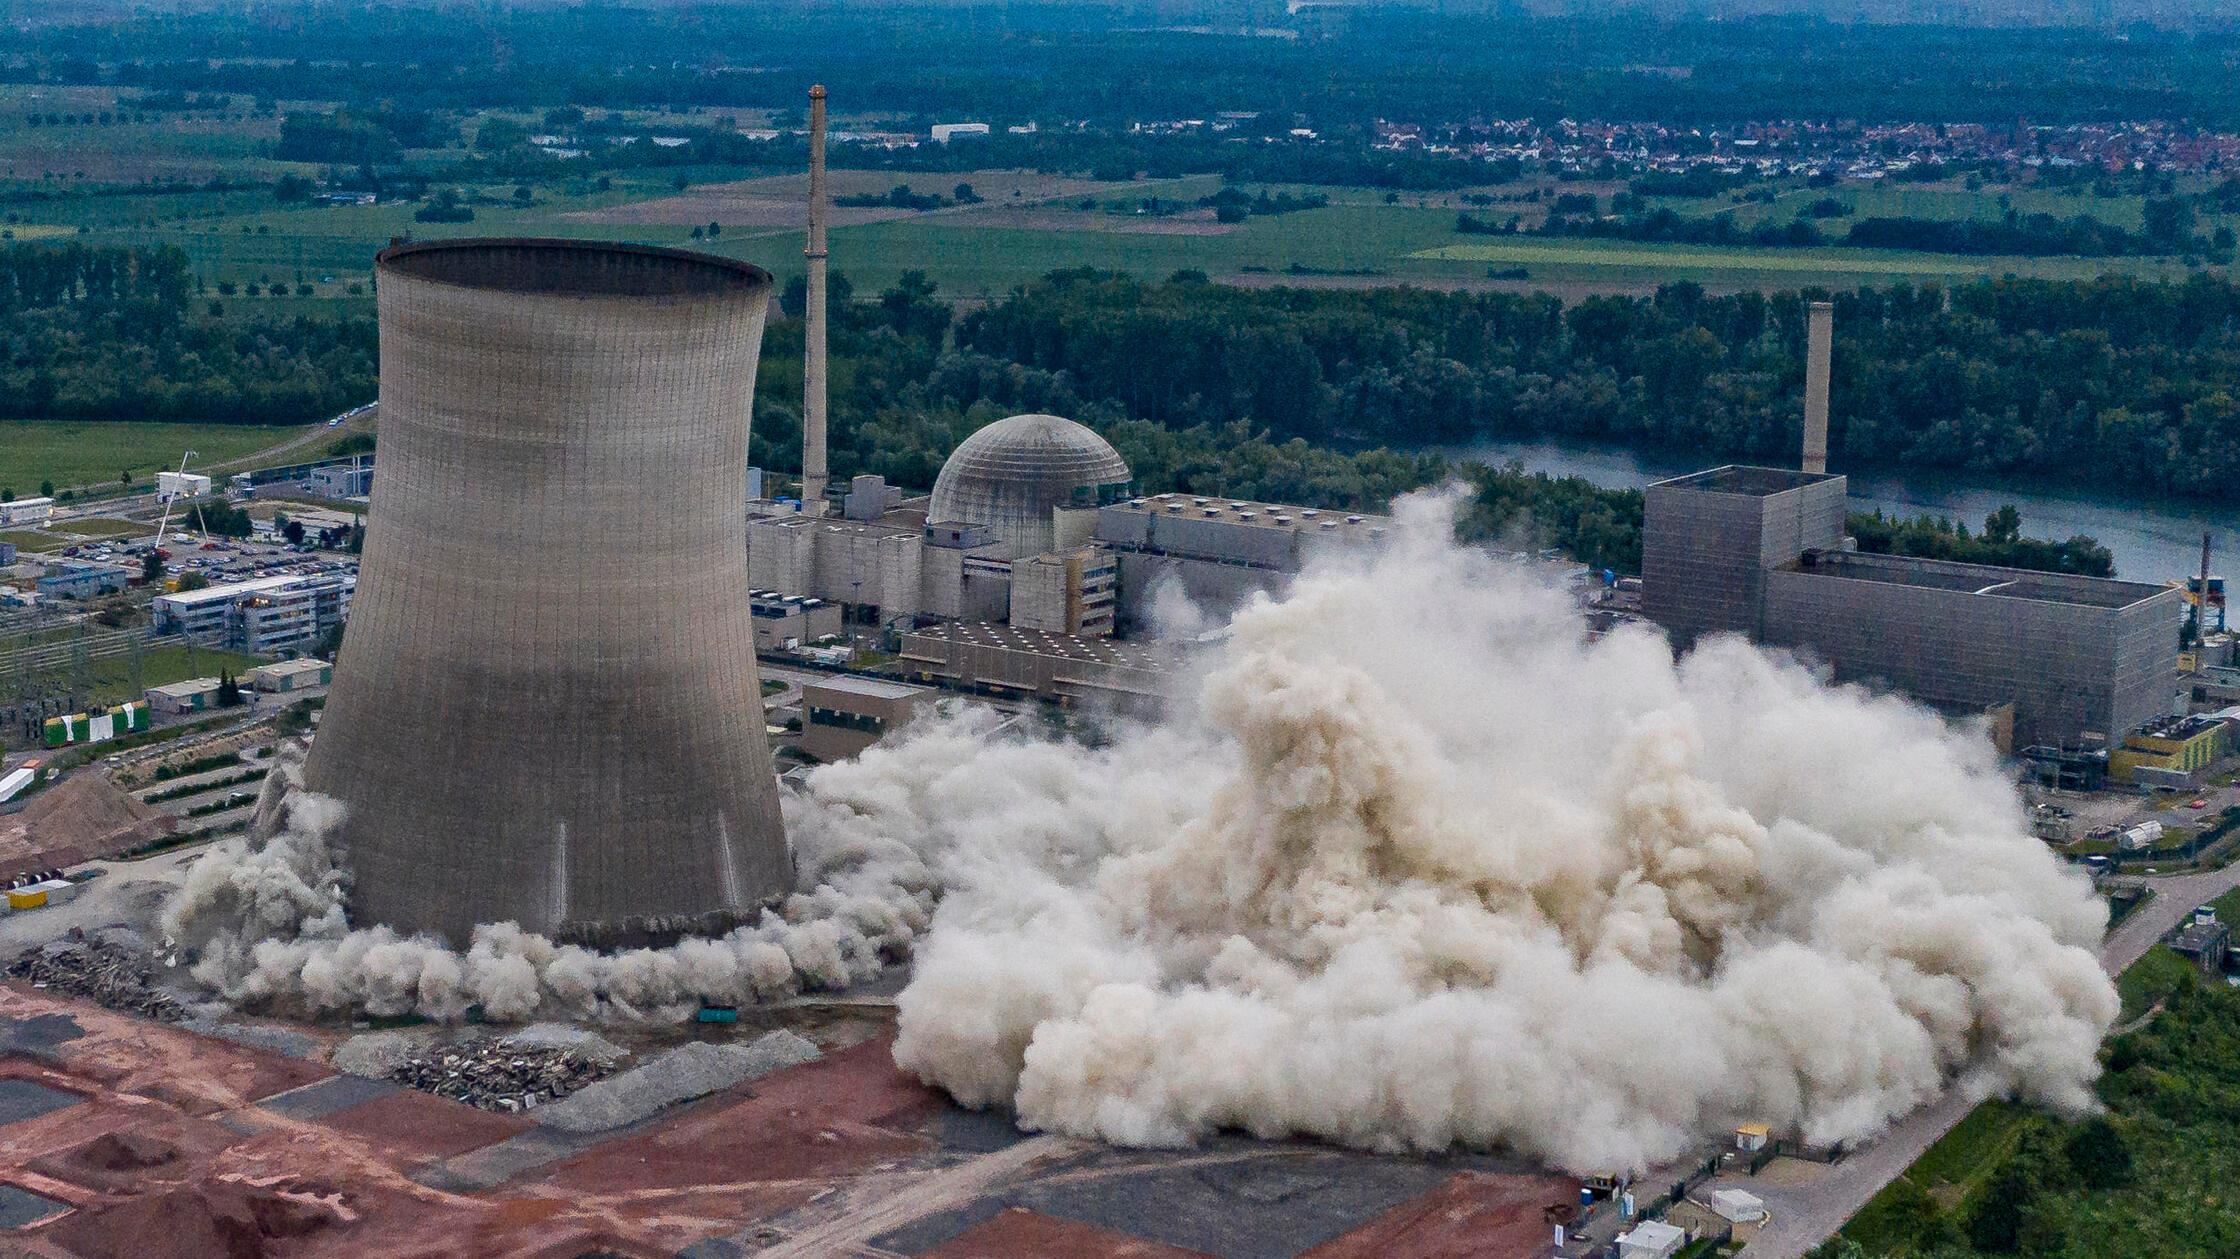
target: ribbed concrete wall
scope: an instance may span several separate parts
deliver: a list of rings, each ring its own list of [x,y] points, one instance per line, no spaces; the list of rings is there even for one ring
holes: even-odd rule
[[[382,456],[347,642],[306,770],[309,787],[341,798],[353,920],[464,938],[476,923],[508,920],[573,939],[612,943],[747,913],[791,884],[753,655],[746,549],[738,502],[769,277],[754,267],[678,251],[543,241],[458,241],[393,247],[378,260]]]

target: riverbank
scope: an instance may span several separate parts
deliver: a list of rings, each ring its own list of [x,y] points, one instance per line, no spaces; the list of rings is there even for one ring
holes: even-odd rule
[[[2010,503],[2022,514],[2024,535],[2062,540],[2081,534],[2092,536],[2113,554],[2117,575],[2135,581],[2171,581],[2198,571],[2202,533],[2211,534],[2213,572],[2239,571],[2223,557],[2240,554],[2240,511],[2210,503],[2101,494],[2071,487],[1943,472],[1845,468],[1839,460],[1832,469],[1848,475],[1851,510],[1906,517],[1943,516],[1966,522],[1971,531],[1980,530],[1985,516]],[[1661,479],[1740,460],[1700,456],[1681,451],[1523,440],[1474,442],[1437,448],[1448,457],[1502,465],[1516,461],[1532,472],[1579,477],[1603,488],[1636,489]]]

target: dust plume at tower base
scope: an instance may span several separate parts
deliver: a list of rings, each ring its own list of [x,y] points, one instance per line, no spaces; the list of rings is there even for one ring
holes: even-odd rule
[[[953,713],[810,779],[784,802],[803,889],[776,914],[723,938],[607,956],[556,947],[509,927],[483,927],[466,951],[341,926],[343,888],[321,873],[322,803],[302,796],[274,843],[202,862],[166,918],[173,935],[200,950],[199,974],[240,1001],[453,1016],[478,1001],[495,1016],[651,1017],[700,999],[743,1000],[847,982],[909,951],[914,973],[900,1000],[896,1061],[966,1104],[1011,1107],[1022,1126],[1139,1145],[1181,1145],[1221,1128],[1384,1149],[1507,1146],[1578,1171],[1648,1167],[1735,1122],[1761,1121],[1816,1142],[1864,1138],[1951,1086],[2085,1111],[2116,996],[2093,955],[2105,910],[2034,838],[1986,740],[1900,701],[1837,688],[1737,640],[1713,640],[1677,664],[1658,635],[1633,627],[1590,641],[1567,596],[1537,575],[1452,542],[1452,500],[1431,494],[1402,502],[1388,551],[1311,568],[1284,599],[1246,607],[1167,720],[1117,730],[1100,745],[988,736],[985,716]]]

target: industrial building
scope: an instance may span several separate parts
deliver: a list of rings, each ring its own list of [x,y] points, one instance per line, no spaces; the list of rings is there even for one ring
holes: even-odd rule
[[[978,524],[996,548],[995,559],[1014,560],[1081,545],[1094,534],[1098,508],[1127,497],[1132,473],[1110,443],[1078,423],[1048,414],[1021,414],[989,424],[969,435],[945,461],[934,486],[928,511],[928,521]]]
[[[304,784],[347,806],[335,837],[351,868],[351,921],[438,934],[462,946],[477,923],[505,922],[594,947],[653,941],[749,919],[792,886],[756,667],[745,532],[739,525],[751,397],[772,282],[764,270],[728,259],[649,246],[531,239],[458,239],[394,245],[377,256],[382,475],[374,485],[348,650],[339,659]]]
[[[13,527],[44,524],[53,516],[54,500],[50,497],[23,497],[0,503],[0,527]]]
[[[2191,961],[2205,975],[2220,976],[2231,953],[2231,932],[2229,924],[2221,922],[2213,906],[2202,906],[2171,935],[2169,943],[2172,950]]]
[[[1154,594],[1170,586],[1211,612],[1226,613],[1259,592],[1278,594],[1318,554],[1381,545],[1391,524],[1384,516],[1185,494],[1129,496],[1129,468],[1109,444],[1078,423],[1047,415],[1020,415],[992,423],[968,437],[946,461],[930,497],[909,498],[874,475],[853,478],[839,519],[800,511],[775,499],[749,503],[749,552],[753,581],[763,588],[838,602],[856,619],[907,629],[926,619],[989,622],[1086,637],[1105,637],[1147,627]]]
[[[145,693],[145,699],[155,714],[161,716],[175,716],[217,708],[219,702],[217,696],[222,684],[221,678],[207,677],[149,687]]]
[[[898,665],[906,675],[920,682],[1014,697],[1039,699],[1068,705],[1094,703],[1129,709],[1156,707],[1163,701],[1171,679],[1182,663],[1181,649],[1171,644],[1131,642],[1088,638],[990,623],[950,622],[934,625],[903,635]]]
[[[1092,637],[1110,637],[1114,632],[1118,579],[1118,559],[1101,547],[1085,546],[1071,550],[1038,555],[1012,563],[1008,622],[1014,627]]]
[[[167,503],[176,498],[198,498],[210,492],[210,478],[198,472],[157,472],[156,477],[156,502]]]
[[[307,489],[322,497],[338,500],[363,498],[369,495],[373,474],[373,462],[371,456],[358,456],[345,463],[326,464],[312,469],[304,479]]]
[[[769,502],[749,504],[748,548],[752,581],[760,588],[836,602],[858,620],[909,625],[922,618],[1003,621],[1011,615],[1017,569],[1048,557],[1030,576],[1024,604],[1039,629],[1095,635],[1110,632],[1114,600],[1106,597],[1106,563],[1081,553],[1093,540],[1100,506],[1126,494],[1129,470],[1111,446],[1083,425],[1048,415],[1022,415],[996,421],[970,436],[946,462],[931,496],[909,499],[875,475],[853,478],[839,519]]]
[[[82,599],[118,591],[129,585],[135,574],[131,570],[113,565],[64,561],[49,563],[36,583],[37,593],[44,598]]]
[[[1093,539],[1116,554],[1119,563],[1118,620],[1126,628],[1144,625],[1154,594],[1169,583],[1201,607],[1217,612],[1231,611],[1257,593],[1280,594],[1311,560],[1326,553],[1382,546],[1392,522],[1384,516],[1169,492],[1112,503],[1099,510]]]
[[[2095,731],[2114,738],[2172,710],[2180,592],[2167,587],[2096,578],[1854,552],[1844,535],[1846,479],[1840,475],[1730,465],[1656,483],[1644,493],[1643,609],[1684,648],[1709,633],[1730,632],[1802,652],[1827,665],[1838,680],[1891,687],[1948,712],[1980,712],[2012,704],[2015,745],[2053,744]]]
[[[766,590],[755,590],[750,593],[750,613],[753,620],[754,646],[759,653],[791,650],[812,642],[842,634],[845,629],[840,605],[824,600]]]
[[[272,655],[309,650],[349,618],[358,578],[345,571],[274,576],[158,596],[151,608],[154,631],[159,635],[177,635],[203,645],[257,655]]]
[[[2162,716],[2123,736],[2122,742],[2108,752],[2108,778],[2118,782],[2186,789],[2197,785],[2202,773],[2229,749],[2229,723],[2211,715]]]
[[[925,687],[849,675],[834,675],[802,685],[802,727],[798,748],[808,755],[825,762],[852,758],[879,741],[887,733],[903,726],[939,699],[938,692]]]
[[[284,694],[328,685],[332,676],[332,664],[311,657],[267,664],[251,670],[244,675],[243,682],[254,687],[258,692]]]

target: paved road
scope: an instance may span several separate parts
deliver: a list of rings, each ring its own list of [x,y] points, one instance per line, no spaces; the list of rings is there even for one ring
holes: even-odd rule
[[[1899,1122],[1887,1136],[1835,1166],[1826,1177],[1808,1185],[1776,1187],[1743,1177],[1726,1177],[1707,1187],[1743,1186],[1766,1200],[1772,1220],[1742,1253],[1750,1259],[1796,1259],[1829,1237],[1877,1193],[1968,1114],[1975,1102],[1955,1092]],[[2143,879],[2157,894],[2105,941],[2100,952],[2103,969],[2112,976],[2119,974],[2191,913],[2194,908],[2240,886],[2240,862],[2219,870],[2200,874]]]

